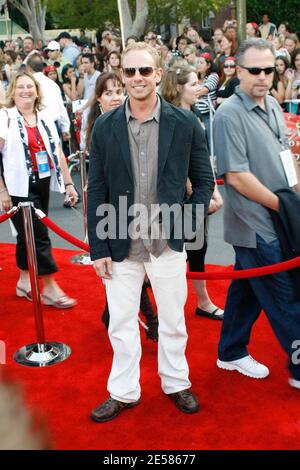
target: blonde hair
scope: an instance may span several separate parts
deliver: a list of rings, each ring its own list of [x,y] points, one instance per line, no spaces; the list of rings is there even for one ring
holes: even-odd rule
[[[42,95],[39,83],[37,81],[34,76],[30,73],[25,71],[18,71],[11,79],[8,86],[6,93],[6,100],[5,104],[7,108],[11,108],[11,107],[15,106],[14,98],[16,87],[17,80],[22,77],[29,77],[33,82],[36,88],[37,96],[34,106],[35,110],[40,110],[43,108],[42,101]]]
[[[195,54],[196,56],[197,51],[196,47],[194,45],[190,44],[191,45],[187,45],[184,49],[183,54],[184,56],[188,54]]]
[[[181,93],[178,89],[178,85],[183,86],[189,81],[189,77],[192,72],[196,73],[194,67],[184,66],[179,67],[174,67],[169,69],[164,73],[162,81],[160,87],[160,91],[161,95],[165,100],[174,105],[180,107],[181,103]]]
[[[134,51],[138,51],[143,50],[148,52],[152,57],[154,61],[156,67],[161,67],[161,59],[156,49],[148,44],[144,42],[137,42],[133,43],[130,43],[125,49],[122,54],[121,59],[121,64],[123,67],[124,59],[124,58],[128,52]]]

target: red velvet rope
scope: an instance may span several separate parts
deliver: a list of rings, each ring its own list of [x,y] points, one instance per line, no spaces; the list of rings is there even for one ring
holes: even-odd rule
[[[187,278],[190,279],[202,280],[231,279],[240,279],[258,277],[274,274],[290,270],[296,268],[300,266],[300,256],[290,260],[278,263],[272,265],[255,268],[233,271],[226,271],[220,270],[212,272],[187,272]]]
[[[9,219],[15,215],[15,214],[18,210],[19,209],[15,208],[16,209],[10,212],[10,210],[8,213],[4,213],[4,214],[0,216],[0,223],[1,223]]]
[[[187,278],[197,280],[236,279],[240,279],[265,276],[290,270],[300,266],[300,256],[290,260],[263,267],[232,271],[227,271],[221,270],[213,272],[187,272]],[[88,252],[90,251],[90,246],[77,238],[67,233],[46,216],[39,216],[38,212],[37,214],[40,219],[48,228],[52,229],[55,233],[76,246]]]
[[[58,235],[72,244],[82,249],[87,252],[91,251],[89,245],[83,242],[77,238],[63,230],[63,229],[54,223],[50,218],[46,216],[40,219],[46,226],[52,230]]]

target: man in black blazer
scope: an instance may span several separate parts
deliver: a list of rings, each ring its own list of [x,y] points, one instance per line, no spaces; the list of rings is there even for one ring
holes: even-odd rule
[[[192,413],[199,410],[198,398],[190,391],[189,371],[185,356],[187,337],[184,315],[184,309],[187,293],[186,270],[186,256],[184,248],[185,231],[178,235],[177,226],[183,219],[186,180],[188,176],[193,186],[193,194],[188,201],[191,217],[199,225],[197,209],[201,205],[206,213],[214,187],[214,181],[203,131],[193,114],[168,104],[156,94],[156,86],[161,81],[162,72],[157,51],[146,43],[135,43],[128,46],[122,56],[122,75],[128,94],[128,99],[123,106],[101,116],[96,122],[92,135],[88,187],[88,224],[91,255],[96,272],[104,280],[110,314],[109,335],[114,354],[112,367],[108,382],[110,398],[93,410],[92,419],[98,422],[104,422],[116,418],[122,410],[140,404],[139,366],[141,349],[138,321],[140,294],[145,274],[149,277],[158,308],[159,328],[158,359],[158,369],[164,393],[171,397],[181,412]],[[164,207],[175,207],[175,214],[169,223],[169,230],[162,215]]]

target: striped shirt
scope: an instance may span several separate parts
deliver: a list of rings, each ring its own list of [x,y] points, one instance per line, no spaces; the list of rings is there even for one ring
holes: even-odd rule
[[[205,78],[202,87],[206,87],[209,91],[207,94],[200,97],[195,104],[195,106],[202,114],[206,114],[209,113],[208,97],[208,95],[213,103],[217,98],[216,93],[218,86],[219,81],[219,77],[217,73],[213,72]]]

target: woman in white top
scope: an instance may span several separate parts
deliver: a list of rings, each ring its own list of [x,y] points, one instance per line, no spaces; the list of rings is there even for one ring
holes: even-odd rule
[[[60,143],[54,122],[41,109],[41,97],[39,85],[33,76],[26,72],[19,72],[12,78],[7,91],[6,108],[0,109],[0,148],[3,158],[3,173],[0,177],[0,202],[3,209],[7,211],[20,202],[29,201],[34,202],[35,208],[40,209],[47,214],[50,188],[61,193],[65,191],[75,205],[77,197],[65,159],[60,147]],[[48,231],[44,224],[33,214],[38,271],[44,282],[42,297],[43,303],[58,308],[69,308],[75,305],[76,301],[68,297],[60,288],[51,276],[58,270],[51,252],[51,243],[48,235]],[[16,289],[17,296],[32,300],[21,211],[11,218],[18,232],[16,254],[17,264],[20,270],[20,274]]]

